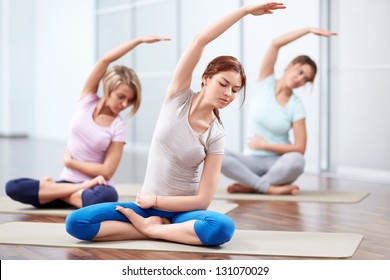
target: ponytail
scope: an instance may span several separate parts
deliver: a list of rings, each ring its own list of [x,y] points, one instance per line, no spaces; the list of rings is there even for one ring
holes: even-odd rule
[[[214,107],[213,112],[217,119],[219,123],[223,126],[223,124],[220,117],[219,111],[216,107],[215,109]]]

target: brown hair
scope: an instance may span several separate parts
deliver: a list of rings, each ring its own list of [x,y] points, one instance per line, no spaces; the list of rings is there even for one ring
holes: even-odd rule
[[[313,82],[317,72],[317,66],[316,64],[309,56],[305,55],[300,55],[293,59],[291,62],[292,65],[298,64],[305,65],[309,65],[313,70],[314,74],[310,82]]]
[[[201,78],[211,78],[220,72],[233,71],[238,72],[241,76],[241,86],[240,90],[244,88],[244,97],[241,106],[244,103],[246,94],[246,75],[244,69],[242,65],[235,57],[231,56],[220,56],[213,59],[207,66]],[[222,124],[219,114],[219,110],[215,107],[213,111],[219,122]],[[203,82],[202,85],[203,88]]]
[[[142,90],[140,81],[136,73],[131,69],[125,66],[114,66],[104,75],[103,80],[103,87],[104,97],[107,98],[111,93],[115,89],[122,84],[129,86],[135,93],[135,97],[133,102],[131,112],[130,110],[129,115],[134,115],[138,110],[140,106],[141,102],[141,92]]]

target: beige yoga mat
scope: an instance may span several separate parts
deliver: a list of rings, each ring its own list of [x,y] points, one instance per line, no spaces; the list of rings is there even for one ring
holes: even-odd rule
[[[80,241],[67,234],[64,224],[60,223],[13,222],[0,225],[0,244],[32,245],[62,247],[94,248],[105,249],[149,250],[154,251],[165,251],[188,252],[225,254],[258,255],[286,256],[307,257],[347,258],[352,256],[361,242],[363,234],[340,233],[303,232],[269,231],[237,230],[236,231],[231,241],[220,246],[211,248],[200,246],[196,246],[186,245],[162,241],[126,241],[92,242]]]
[[[29,205],[20,203],[11,199],[7,197],[0,197],[0,213],[25,214],[41,215],[62,216],[67,216],[71,212],[75,210],[74,208],[62,209],[39,209]],[[230,203],[225,201],[212,201],[208,209],[225,214],[229,212],[238,207],[238,204],[234,203]],[[128,200],[119,200],[124,201],[134,201],[130,199]]]
[[[218,189],[213,199],[247,200],[254,201],[279,201],[302,202],[309,202],[332,203],[357,203],[362,200],[369,195],[369,192],[333,191],[322,191],[304,190],[300,191],[297,195],[274,195],[256,194],[234,193],[235,194],[227,193],[226,191]],[[117,184],[116,187],[119,195],[124,196],[135,196],[142,186],[138,184]]]

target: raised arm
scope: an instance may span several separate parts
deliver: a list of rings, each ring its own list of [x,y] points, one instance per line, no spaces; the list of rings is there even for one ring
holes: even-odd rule
[[[311,33],[316,35],[329,37],[330,36],[338,34],[336,33],[327,31],[323,29],[311,27],[305,27],[285,34],[273,40],[270,45],[264,57],[259,73],[258,79],[259,81],[264,79],[270,75],[274,73],[274,68],[278,55],[280,48],[301,37],[307,34]]]
[[[190,86],[192,78],[193,72],[200,59],[205,46],[217,38],[227,30],[234,24],[245,16],[249,14],[255,15],[272,14],[274,10],[286,8],[282,3],[274,2],[270,3],[249,5],[244,6],[225,16],[196,35],[181,57],[175,70],[174,74],[167,91],[167,96],[173,96],[178,92]]]
[[[157,36],[150,36],[146,37],[139,37],[129,42],[120,45],[109,51],[102,56],[96,63],[92,69],[86,81],[82,90],[81,97],[82,98],[88,94],[97,92],[100,80],[102,79],[108,68],[109,64],[115,61],[120,58],[140,44],[143,43],[153,43],[161,41],[169,40],[171,39],[163,37]]]

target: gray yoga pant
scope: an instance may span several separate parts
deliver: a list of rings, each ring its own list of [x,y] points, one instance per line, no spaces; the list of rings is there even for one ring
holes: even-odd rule
[[[293,182],[303,173],[305,162],[303,155],[297,152],[291,152],[278,156],[270,156],[266,157],[245,155],[231,151],[225,149],[225,153],[222,166],[222,173],[228,177],[253,188],[260,193],[266,193],[270,185],[276,185],[274,186],[289,184]]]

